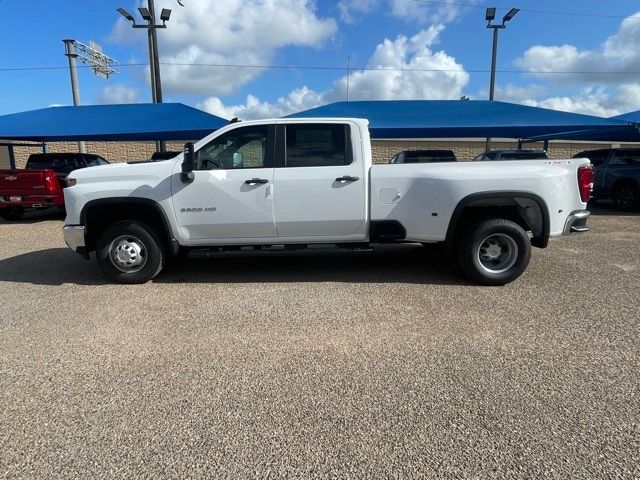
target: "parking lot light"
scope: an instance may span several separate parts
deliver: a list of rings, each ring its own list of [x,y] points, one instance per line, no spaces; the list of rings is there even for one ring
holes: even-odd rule
[[[131,22],[135,25],[136,24],[135,21],[134,17],[126,10],[123,8],[118,8],[117,11],[126,19]]]
[[[486,11],[486,19],[487,21],[491,21],[495,19],[495,16],[496,8],[487,8]]]
[[[487,22],[487,28],[493,29],[493,41],[492,50],[491,71],[489,95],[489,100],[492,101],[494,100],[497,54],[498,43],[498,31],[506,28],[506,23],[512,19],[520,10],[517,8],[511,8],[503,18],[501,24],[494,24],[491,22],[495,19],[496,9],[497,8],[491,7],[486,9],[486,13],[485,18]],[[491,145],[491,139],[487,136],[485,150],[489,152]]]
[[[169,21],[172,11],[172,10],[164,8],[163,8],[161,12],[160,19],[162,20],[163,24]]]
[[[505,23],[512,19],[519,11],[519,9],[517,8],[512,8],[503,18],[503,23]]]
[[[171,15],[171,10],[166,8],[162,10],[160,18],[162,22],[161,24],[156,22],[155,7],[154,0],[147,0],[148,4],[148,8],[139,6],[138,10],[141,16],[146,22],[146,24],[137,24],[134,17],[127,11],[123,8],[118,8],[117,11],[132,24],[133,29],[147,29],[148,34],[150,74],[152,95],[153,103],[162,103],[163,99],[161,82],[160,69],[156,30],[167,28],[166,22],[168,21]],[[166,151],[166,146],[164,141],[160,141],[155,143],[158,151]]]
[[[142,18],[148,22],[151,22],[152,18],[150,13],[148,9],[143,7],[138,8],[138,9]]]

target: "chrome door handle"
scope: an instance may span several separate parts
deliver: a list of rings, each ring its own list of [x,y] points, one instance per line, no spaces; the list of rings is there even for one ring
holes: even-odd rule
[[[244,183],[248,185],[264,184],[268,183],[268,179],[253,178],[253,179],[246,180]]]

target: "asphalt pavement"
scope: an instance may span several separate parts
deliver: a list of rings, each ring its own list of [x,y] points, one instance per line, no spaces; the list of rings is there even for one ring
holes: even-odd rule
[[[41,212],[20,222],[0,222],[0,477],[13,478],[566,478],[640,478],[640,216],[597,209],[588,234],[554,239],[546,250],[535,249],[530,267],[520,279],[505,287],[481,287],[470,284],[440,249],[409,245],[379,248],[375,254],[288,258],[195,260],[173,263],[151,283],[139,287],[108,284],[94,260],[86,261],[66,248],[61,237],[62,219]]]

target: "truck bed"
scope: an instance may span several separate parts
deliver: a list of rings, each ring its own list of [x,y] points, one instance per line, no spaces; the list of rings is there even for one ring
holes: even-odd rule
[[[397,220],[405,227],[407,239],[425,242],[436,242],[444,240],[456,207],[465,197],[488,195],[497,192],[523,193],[522,199],[536,199],[549,213],[549,235],[554,236],[562,234],[568,216],[572,211],[585,209],[585,205],[581,200],[576,179],[578,167],[590,164],[586,159],[561,160],[501,161],[443,163],[427,164],[373,165],[371,169],[371,221]]]

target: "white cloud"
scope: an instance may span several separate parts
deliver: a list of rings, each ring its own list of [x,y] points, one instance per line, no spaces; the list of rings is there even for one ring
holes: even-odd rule
[[[354,16],[358,14],[366,14],[378,7],[378,0],[340,0],[337,5],[340,15],[341,20],[347,23],[353,23],[355,20]]]
[[[578,82],[613,83],[624,83],[633,80],[633,72],[640,70],[640,12],[623,20],[617,32],[606,39],[598,49],[581,49],[573,45],[548,46],[536,45],[528,49],[521,57],[516,60],[517,65],[531,72],[546,74],[547,78],[564,83],[568,81]],[[577,74],[562,74],[562,72],[582,72]],[[624,72],[623,74],[611,72]]]
[[[107,84],[101,91],[98,96],[98,103],[105,104],[121,104],[134,103],[138,102],[138,90],[132,87],[120,84]]]
[[[286,97],[282,97],[273,103],[264,102],[252,95],[248,95],[245,104],[233,105],[226,105],[217,97],[212,97],[197,106],[201,109],[224,118],[230,118],[238,117],[243,119],[272,118],[280,117],[295,112],[313,108],[323,103],[322,95],[311,90],[306,87],[302,87],[291,92]]]
[[[551,46],[535,45],[526,50],[514,63],[530,72],[536,72],[538,80],[545,79],[557,94],[549,96],[550,88],[534,91],[512,91],[511,99],[520,103],[572,112],[604,116],[611,116],[640,108],[640,84],[635,79],[640,68],[640,12],[622,21],[617,31],[603,41],[598,48],[584,49],[568,44]],[[498,92],[496,99],[506,98]]]
[[[559,110],[600,116],[609,117],[637,109],[640,104],[640,85],[636,84],[623,84],[613,90],[602,87],[596,88],[590,87],[586,87],[573,96],[559,96],[543,99],[537,102],[537,106]]]
[[[432,3],[418,0],[340,0],[338,4],[341,20],[347,23],[351,23],[355,21],[355,16],[370,13],[379,9],[383,8],[385,12],[397,17],[410,21],[416,21],[422,24],[431,23],[445,23],[450,22],[460,15],[461,11],[461,7],[460,3],[453,0],[444,0]],[[471,0],[471,3],[476,3],[476,0]]]
[[[450,22],[456,18],[460,12],[459,2],[448,2],[434,3],[422,2],[414,0],[389,0],[391,12],[394,16],[411,20],[415,20],[421,23],[433,22],[434,23],[441,23]]]
[[[314,0],[200,0],[188,3],[185,8],[177,7],[174,0],[160,0],[155,7],[158,11],[163,7],[172,8],[173,14],[166,30],[159,30],[161,62],[187,64],[183,66],[162,65],[163,87],[168,91],[174,92],[225,95],[236,91],[258,76],[264,70],[260,68],[211,67],[194,65],[228,64],[239,65],[262,65],[270,63],[278,49],[289,46],[317,47],[335,34],[337,29],[335,19],[317,17]],[[124,20],[118,20],[110,39],[123,42],[139,41],[139,31],[134,32]]]
[[[469,76],[462,65],[443,51],[436,51],[432,49],[444,27],[440,25],[435,25],[410,38],[401,35],[394,40],[386,39],[377,46],[367,65],[368,70],[352,73],[349,77],[349,100],[434,99],[456,99],[460,97],[469,80]],[[200,104],[200,108],[215,114],[228,117],[236,116],[243,119],[277,117],[336,101],[345,100],[347,95],[347,78],[345,76],[335,81],[331,88],[323,92],[316,92],[305,87],[299,88],[273,103],[262,102],[251,94],[244,105],[227,106],[217,97],[213,97]]]
[[[608,86],[573,88],[570,95],[550,95],[551,88],[535,84],[523,86],[516,86],[508,83],[505,87],[496,87],[495,100],[570,112],[607,117],[613,116],[636,109],[640,106],[640,84],[622,84],[613,89]],[[486,92],[482,91],[476,98],[481,99],[487,98]]]

